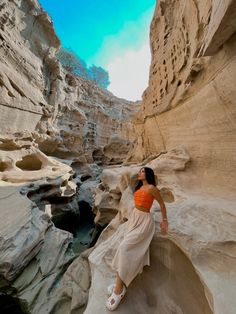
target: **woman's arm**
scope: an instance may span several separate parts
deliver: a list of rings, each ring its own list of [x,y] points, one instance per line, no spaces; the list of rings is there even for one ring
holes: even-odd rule
[[[158,189],[154,186],[153,186],[150,191],[150,192],[153,196],[158,202],[160,206],[162,214],[162,223],[160,224],[162,233],[166,233],[167,231],[168,221],[167,217],[167,213],[165,205],[160,193]]]
[[[153,186],[154,187],[152,187],[150,192],[153,196],[158,202],[160,206],[162,213],[162,217],[163,221],[166,220],[167,220],[167,214],[165,205],[160,193],[158,189],[157,188]]]

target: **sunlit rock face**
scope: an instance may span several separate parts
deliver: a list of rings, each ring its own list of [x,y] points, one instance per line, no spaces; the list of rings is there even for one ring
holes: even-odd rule
[[[130,160],[140,161],[151,155],[156,155],[174,148],[183,143],[191,155],[192,161],[191,168],[180,179],[185,188],[190,187],[216,195],[235,198],[235,173],[236,165],[235,160],[236,138],[235,134],[236,94],[235,84],[236,66],[236,41],[235,32],[236,28],[235,15],[236,6],[234,1],[218,1],[214,0],[202,1],[175,1],[167,0],[158,2],[150,29],[150,37],[152,58],[150,72],[149,85],[143,95],[142,107],[136,122],[137,141],[135,149],[130,153]]]
[[[91,226],[82,226],[83,220],[90,220],[95,215],[91,212],[93,191],[98,184],[100,171],[98,165],[102,166],[122,162],[129,150],[134,139],[133,125],[131,119],[140,106],[139,102],[135,103],[120,99],[91,82],[75,77],[63,69],[55,57],[56,52],[60,46],[60,42],[54,30],[51,19],[36,0],[1,0],[0,5],[0,209],[1,214],[0,233],[1,252],[0,257],[0,312],[4,312],[8,302],[19,302],[23,312],[32,313],[82,313],[87,300],[90,278],[88,261],[81,256],[77,258],[80,251],[89,245],[88,237],[73,243],[73,234],[77,235],[78,225],[90,232]],[[63,226],[64,231],[54,226]]]
[[[165,201],[169,223],[169,231],[167,235],[160,234],[160,223],[162,219],[159,206],[156,202],[151,210],[156,223],[156,230],[151,246],[151,266],[145,268],[142,274],[135,279],[128,289],[127,294],[116,313],[176,313],[180,314],[193,313],[220,313],[234,314],[236,306],[234,294],[236,287],[236,270],[235,266],[236,250],[236,203],[235,199],[236,167],[235,159],[236,147],[236,91],[235,87],[236,63],[236,6],[235,1],[181,1],[163,0],[158,2],[151,25],[150,36],[152,58],[148,89],[144,92],[141,109],[135,120],[136,138],[135,145],[126,160],[137,165],[110,168],[103,171],[102,181],[96,193],[97,219],[102,221],[108,219],[108,209],[110,205],[110,217],[115,216],[100,237],[94,249],[89,256],[92,274],[92,280],[88,303],[85,313],[92,314],[95,308],[101,313],[106,313],[104,305],[108,285],[115,281],[115,274],[111,268],[111,262],[117,248],[123,237],[125,224],[133,208],[133,191],[136,175],[141,166],[146,165],[153,168],[158,178],[158,186]],[[117,214],[113,211],[117,206]]]
[[[133,208],[133,193],[138,171],[143,164],[152,167],[158,179],[158,186],[167,208],[170,232],[165,236],[160,234],[161,213],[158,204],[154,203],[152,212],[156,225],[156,230],[151,246],[151,266],[145,268],[142,274],[133,281],[117,313],[200,314],[204,313],[235,314],[236,271],[235,266],[236,249],[235,188],[235,71],[235,1],[159,1],[151,25],[151,40],[152,60],[148,90],[144,92],[141,110],[136,117],[135,134],[131,120],[140,105],[117,98],[87,81],[77,78],[65,72],[54,57],[60,43],[53,29],[51,20],[35,0],[2,0],[0,6],[0,180],[1,221],[0,226],[0,291],[19,300],[23,312],[42,314],[106,313],[105,304],[107,286],[114,281],[115,274],[111,269],[111,261],[124,233],[125,224]],[[50,218],[54,213],[74,209],[74,213],[81,208],[77,219],[87,215],[87,209],[92,207],[98,229],[108,225],[102,233],[94,247],[84,252],[78,257],[72,249],[72,233],[57,229]],[[103,172],[99,183],[99,166],[110,165]],[[11,297],[0,300],[0,306],[12,301]],[[99,230],[95,230],[94,243]],[[119,165],[126,158],[126,165]],[[133,139],[135,144],[130,151]]]
[[[142,274],[137,276],[129,287],[127,294],[118,309],[117,313],[175,313],[181,314],[190,313],[198,314],[205,313],[225,313],[233,314],[235,310],[235,300],[234,296],[236,277],[236,270],[234,261],[236,256],[235,233],[236,220],[234,212],[235,208],[235,202],[228,200],[185,191],[179,184],[179,176],[187,171],[191,158],[187,151],[183,148],[171,151],[154,159],[145,165],[153,168],[159,182],[158,186],[166,205],[169,224],[169,230],[167,235],[161,235],[160,230],[160,224],[162,220],[161,210],[157,202],[153,204],[151,212],[155,221],[156,231],[150,247],[151,267],[145,267]],[[124,228],[134,206],[133,197],[134,186],[140,166],[134,165],[130,166],[120,166],[103,170],[102,181],[96,194],[97,220],[106,221],[110,212],[110,218],[114,217],[102,234],[89,256],[92,279],[87,308],[84,313],[92,314],[95,307],[99,313],[106,313],[104,302],[107,297],[107,286],[115,281],[116,274],[111,267],[112,259],[124,235]],[[117,207],[117,214],[113,209]]]
[[[93,83],[73,76],[63,70],[55,55],[60,46],[60,42],[53,28],[52,21],[36,0],[12,1],[2,0],[0,10],[0,91],[1,95],[0,114],[0,132],[2,141],[12,135],[16,138],[26,138],[38,145],[39,149],[46,154],[60,158],[77,160],[82,163],[91,163],[95,161],[107,164],[116,162],[121,163],[128,151],[133,139],[133,127],[130,120],[139,107],[139,102],[135,103],[117,98],[107,91],[103,90]],[[121,152],[117,155],[117,147]]]

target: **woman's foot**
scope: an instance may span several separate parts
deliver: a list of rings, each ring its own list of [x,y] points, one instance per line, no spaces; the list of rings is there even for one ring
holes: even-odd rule
[[[107,289],[107,293],[109,296],[113,293],[115,286],[115,284],[112,284],[108,286]]]
[[[118,306],[120,302],[124,296],[126,292],[126,288],[124,284],[122,290],[120,294],[116,294],[113,288],[113,291],[111,295],[106,302],[106,307],[111,311],[115,310]]]

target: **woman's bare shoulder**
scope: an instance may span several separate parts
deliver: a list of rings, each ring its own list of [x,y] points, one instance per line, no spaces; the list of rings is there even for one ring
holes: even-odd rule
[[[149,191],[152,192],[150,191],[155,192],[155,191],[159,192],[158,188],[155,186],[151,184],[149,186]]]

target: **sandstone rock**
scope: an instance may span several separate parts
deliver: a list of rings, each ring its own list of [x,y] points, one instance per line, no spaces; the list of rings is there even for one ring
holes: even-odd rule
[[[1,219],[0,231],[1,252],[0,259],[1,287],[4,287],[6,292],[14,289],[16,296],[30,313],[63,313],[59,311],[67,309],[73,311],[84,306],[87,301],[87,297],[90,280],[90,273],[87,262],[81,257],[73,262],[65,273],[65,270],[75,257],[70,246],[72,242],[72,234],[58,229],[53,225],[48,215],[34,205],[25,195],[29,191],[29,187],[12,187],[9,186],[0,188],[1,198],[1,214],[8,219]],[[35,187],[31,186],[32,190],[39,187],[40,182],[34,183]]]
[[[174,148],[166,153],[161,154],[160,156],[147,164],[147,166],[148,166],[155,170],[159,174],[163,172],[168,173],[169,171],[169,173],[174,171],[183,170],[186,168],[187,163],[189,163],[191,159],[187,151],[186,151],[185,147],[182,146]]]
[[[172,312],[179,313],[234,313],[235,303],[232,293],[235,289],[236,270],[233,265],[236,254],[235,239],[236,241],[235,228],[236,220],[233,207],[235,202],[212,198],[197,194],[188,194],[177,185],[171,184],[173,195],[177,197],[166,203],[169,223],[169,233],[165,236],[161,235],[159,225],[161,221],[161,215],[159,205],[155,202],[152,211],[156,224],[156,232],[151,244],[151,266],[144,268],[143,274],[138,276],[131,285],[126,297],[118,309],[117,313],[129,313],[133,311],[137,313],[168,313]],[[133,207],[133,191],[129,183],[123,192],[118,206],[119,212],[103,232],[89,257],[92,274],[92,280],[87,308],[84,313],[89,314],[96,308],[99,313],[106,313],[105,304],[107,286],[114,280],[115,274],[111,269],[111,261],[123,236],[125,224]],[[127,168],[120,170],[119,180],[129,176],[130,183],[132,170]],[[113,190],[113,181],[107,179],[108,173],[113,173],[111,168],[104,176],[109,191]],[[166,163],[156,162],[158,166],[162,165],[166,171]],[[165,172],[161,172],[164,177],[170,175]],[[114,168],[114,173],[118,174],[118,168]],[[173,152],[169,152],[169,156],[173,157]],[[184,170],[180,168],[177,173]],[[230,268],[230,276],[227,275]],[[182,153],[185,159],[186,155]]]
[[[126,144],[133,140],[133,126],[129,119],[137,110],[140,104],[120,99],[90,82],[67,73],[56,59],[55,54],[60,46],[60,42],[54,30],[51,19],[36,0],[3,1],[0,6],[0,92],[1,96],[0,113],[0,192],[5,193],[0,205],[3,217],[1,229],[1,243],[3,250],[0,257],[1,283],[6,286],[6,292],[12,293],[12,289],[31,313],[36,313],[80,311],[87,299],[89,270],[85,261],[79,262],[71,270],[74,281],[68,278],[60,280],[74,256],[70,249],[72,238],[70,233],[56,229],[51,221],[59,211],[70,212],[81,210],[82,202],[92,206],[92,195],[100,172],[99,168],[94,166],[95,150],[102,149],[102,160],[106,159],[102,148],[108,144],[106,164],[112,161],[111,135],[119,137],[120,145],[128,149]],[[34,205],[27,199],[26,195],[39,206]],[[60,281],[61,288],[56,287]],[[90,175],[93,182],[87,179]],[[80,194],[75,196],[79,188]],[[71,179],[77,174],[76,180]],[[21,190],[22,196],[17,194]],[[76,173],[70,167],[74,167]]]
[[[4,139],[2,142],[2,147],[4,147],[0,152],[0,162],[1,166],[0,171],[0,180],[10,183],[17,183],[31,181],[35,181],[44,178],[48,176],[54,178],[58,177],[60,175],[67,174],[72,175],[72,169],[68,166],[61,163],[47,156],[34,146],[30,144],[28,140],[26,141],[22,140],[23,144],[13,138],[11,143],[9,139]],[[64,193],[69,193],[68,187],[63,188],[68,190]]]
[[[11,281],[17,277],[20,273],[38,253],[42,247],[45,233],[51,223],[46,215],[37,209],[32,209],[32,205],[28,199],[19,194],[20,189],[16,187],[1,187],[0,191],[1,195],[1,215],[7,219],[1,219],[1,249],[0,264],[1,274],[6,280]]]
[[[169,232],[165,237],[159,233],[161,217],[159,205],[155,202],[151,211],[156,223],[156,232],[151,245],[151,267],[145,268],[143,274],[135,279],[117,313],[199,313],[234,314],[236,306],[234,296],[236,278],[235,259],[236,255],[235,182],[235,85],[234,80],[236,69],[235,1],[201,0],[180,1],[166,0],[158,1],[151,26],[150,36],[152,57],[149,86],[143,95],[141,110],[135,115],[140,106],[140,102],[132,103],[118,98],[90,82],[66,73],[57,60],[55,54],[60,45],[49,17],[36,0],[2,1],[0,7],[0,181],[1,207],[0,238],[2,252],[0,256],[0,283],[7,293],[19,298],[31,314],[60,313],[105,313],[106,286],[114,280],[114,274],[111,270],[111,260],[123,236],[125,224],[133,208],[133,193],[138,171],[144,165],[152,167],[158,179],[158,185],[167,207],[169,223]],[[71,249],[72,234],[53,227],[50,217],[56,212],[62,210],[66,212],[82,209],[93,207],[96,225],[92,230],[94,243],[101,229],[108,224],[100,236],[96,245],[76,259]],[[100,185],[96,188],[101,170],[94,163],[102,166],[121,162],[127,156],[124,166],[108,167],[103,171]],[[49,199],[59,199],[62,204],[52,204]],[[36,202],[38,207],[27,199],[26,195]]]
[[[163,0],[158,2],[152,22],[150,34],[152,58],[150,70],[149,86],[144,93],[141,109],[135,119],[136,141],[127,158],[128,163],[154,159],[147,164],[154,168],[158,176],[163,195],[170,201],[167,205],[170,231],[166,237],[159,235],[157,230],[151,246],[153,263],[160,269],[156,277],[152,267],[135,281],[127,302],[120,310],[124,314],[128,307],[136,306],[135,302],[131,303],[138,294],[143,297],[140,306],[147,303],[147,308],[142,308],[141,312],[180,313],[234,313],[236,305],[231,291],[235,290],[235,269],[232,265],[235,258],[235,179],[235,98],[234,78],[236,71],[235,55],[236,51],[235,28],[235,1],[193,1],[183,2]],[[104,285],[111,281],[109,263],[112,253],[100,244],[91,255],[91,259],[96,279],[96,269],[106,261],[107,267],[104,271],[109,279]],[[194,304],[193,291],[197,288],[198,296],[194,293],[200,306],[193,306],[190,310],[178,292],[182,290],[183,281],[188,290],[190,303]],[[112,231],[122,222],[118,220],[104,236],[104,241],[119,237],[118,231]],[[195,287],[193,290],[180,265],[184,265],[185,270]],[[87,314],[96,303],[92,292]],[[154,206],[154,217],[159,223],[160,217]],[[144,286],[148,280],[148,286],[144,293]],[[152,279],[156,279],[152,289]],[[230,268],[230,276],[226,275]]]
[[[102,182],[104,187],[111,192],[116,193],[122,193],[132,181],[132,186],[134,186],[135,182],[136,179],[137,181],[137,171],[140,167],[134,165],[130,167],[120,167],[110,168],[110,167],[103,170],[101,177]]]
[[[60,41],[55,33],[51,19],[41,7],[37,1],[23,0],[10,2],[2,0],[0,16],[0,63],[1,67],[0,74],[0,91],[1,95],[0,114],[0,133],[6,138],[13,136],[18,137],[28,131],[31,142],[37,143],[40,150],[51,156],[68,159],[83,157],[84,163],[94,163],[94,152],[110,143],[112,136],[117,136],[120,140],[121,146],[125,147],[133,138],[133,127],[130,119],[140,106],[138,102],[134,103],[116,97],[107,91],[100,88],[93,83],[66,72],[57,60],[55,54],[60,46]],[[106,164],[112,159],[111,144]],[[106,158],[103,153],[102,159]]]
[[[53,269],[55,265],[66,264],[69,259],[73,257],[72,251],[69,255],[68,245],[71,241],[71,234],[57,230],[52,224],[48,216],[40,210],[24,196],[19,193],[21,189],[20,187],[8,187],[10,186],[0,188],[1,196],[1,213],[6,216],[8,220],[2,220],[1,229],[1,245],[2,249],[1,256],[1,275],[9,281],[11,281],[16,278],[29,263],[36,258],[41,271],[44,269],[49,272]],[[61,251],[61,255],[55,256],[55,252]],[[54,238],[52,241],[49,239]],[[53,251],[52,246],[54,246]],[[50,259],[50,254],[52,255]]]
[[[79,257],[73,261],[63,275],[63,270],[69,265],[60,265],[59,263],[54,265],[54,269],[45,273],[43,277],[39,275],[40,269],[35,262],[31,262],[28,268],[26,268],[24,272],[14,283],[14,287],[20,291],[20,299],[25,301],[29,304],[28,308],[31,313],[72,313],[74,310],[80,313],[87,301],[88,295],[88,290],[90,283],[90,273],[87,261],[83,257]],[[46,256],[50,260],[51,255],[48,251]],[[58,284],[58,276],[60,276],[60,284]],[[51,240],[57,240],[54,236]],[[47,279],[43,280],[46,274]],[[50,234],[56,236],[54,232]],[[47,297],[50,292],[50,298]],[[59,237],[58,241],[62,241]],[[54,252],[54,245],[53,248],[53,253]]]
[[[116,136],[112,137],[111,136],[110,142],[106,145],[104,147],[103,152],[105,157],[105,161],[101,163],[103,164],[118,164],[123,163],[123,161],[126,157],[131,147],[131,142],[127,140],[125,140]]]
[[[191,187],[208,193],[212,195],[235,199],[235,138],[235,106],[236,92],[234,82],[234,78],[236,71],[235,55],[236,51],[235,28],[235,1],[196,1],[180,2],[163,0],[158,2],[151,25],[150,35],[152,58],[150,73],[149,85],[144,93],[140,112],[136,118],[135,126],[137,139],[134,147],[127,158],[129,162],[140,162],[149,157],[164,153],[182,145],[186,148],[191,157],[191,167],[179,177],[179,183],[186,189]]]
[[[205,35],[204,43],[202,48],[204,55],[211,55],[217,52],[224,43],[233,35],[236,30],[235,22],[236,10],[236,6],[235,2],[231,0],[228,0],[223,2],[217,1],[212,1],[212,9],[211,7],[212,12],[210,18],[209,25],[206,36]]]
[[[96,212],[96,216],[94,222],[104,226],[110,222],[114,217],[117,213],[117,211],[119,203],[120,194],[116,194],[107,192],[103,192],[102,190],[98,189],[96,189],[96,193],[94,206],[93,210]]]
[[[88,293],[90,285],[90,272],[88,263],[86,259],[81,256],[76,259],[73,262],[68,268],[63,277],[61,281],[61,284],[57,291],[56,290],[53,297],[57,302],[55,306],[53,303],[53,313],[84,313],[84,306],[87,302],[88,298]],[[48,308],[48,304],[44,303],[44,309]]]

